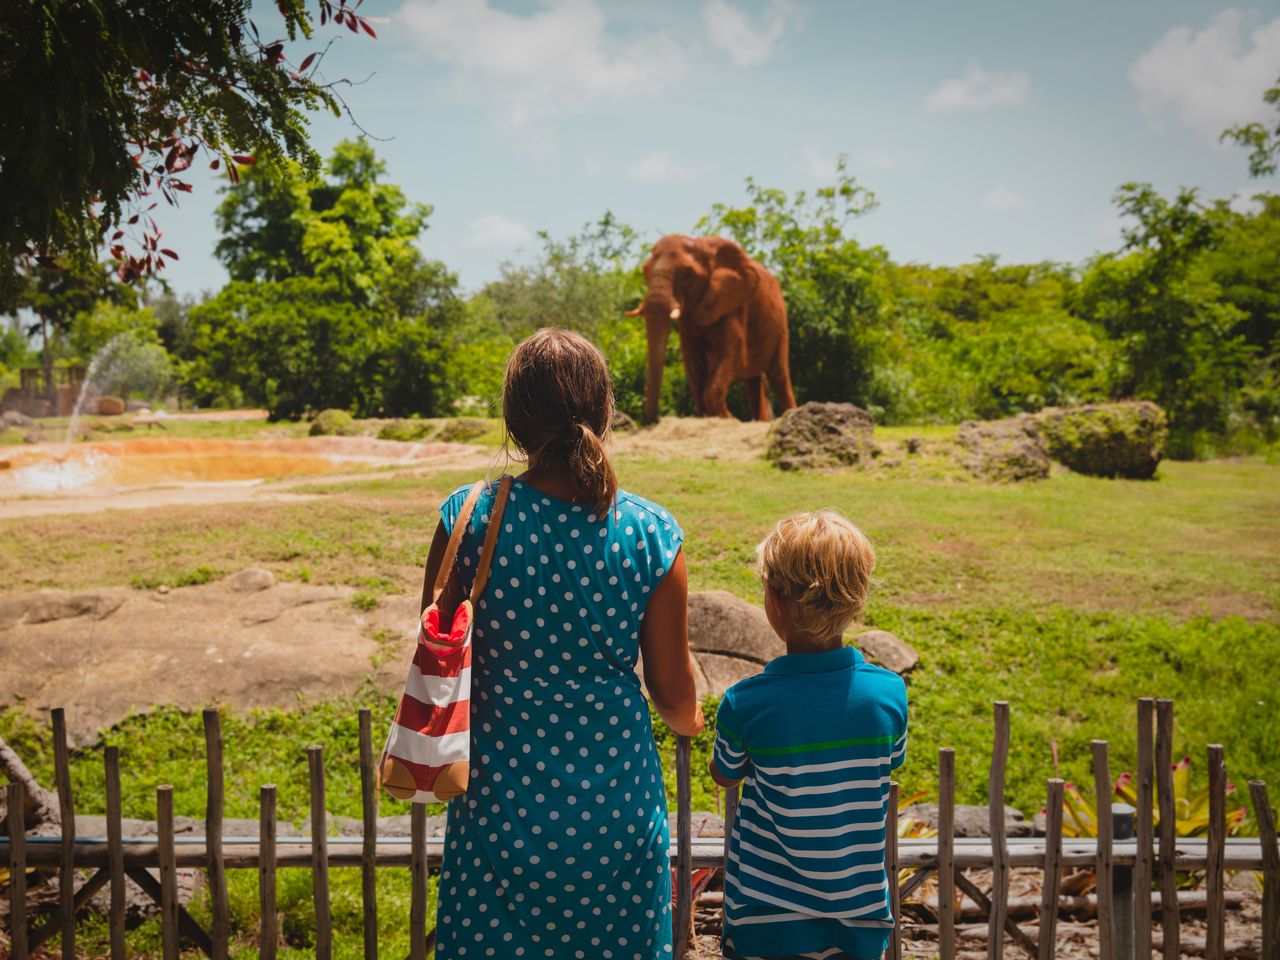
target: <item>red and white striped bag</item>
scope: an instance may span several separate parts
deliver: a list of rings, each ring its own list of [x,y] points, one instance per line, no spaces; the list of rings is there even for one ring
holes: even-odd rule
[[[420,804],[448,800],[465,792],[469,780],[471,647],[475,607],[485,588],[513,478],[506,474],[499,482],[470,596],[451,603],[461,594],[456,562],[459,546],[485,484],[481,480],[472,487],[456,519],[427,604],[428,586],[425,579],[418,642],[404,691],[383,752],[380,774],[382,785],[394,797]]]

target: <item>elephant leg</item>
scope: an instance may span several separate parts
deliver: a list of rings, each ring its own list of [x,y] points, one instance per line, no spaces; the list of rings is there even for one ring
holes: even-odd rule
[[[708,359],[708,378],[703,394],[705,416],[731,419],[732,415],[728,409],[726,402],[728,392],[733,380],[731,366],[722,359],[711,355]]]
[[[747,399],[752,411],[752,415],[757,421],[766,422],[771,420],[771,410],[765,384],[765,377],[761,375],[747,378],[742,381]]]
[[[789,373],[787,362],[784,358],[772,366],[768,372],[767,377],[776,402],[781,412],[795,408],[796,404]]]
[[[695,416],[706,416],[703,396],[707,381],[707,360],[706,345],[691,337],[687,337],[681,334],[681,354],[689,384]]]

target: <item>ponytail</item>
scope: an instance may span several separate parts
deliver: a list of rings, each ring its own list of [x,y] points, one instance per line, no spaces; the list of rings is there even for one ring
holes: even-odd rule
[[[603,520],[613,508],[617,492],[617,479],[601,438],[588,424],[580,422],[575,425],[577,435],[569,451],[568,465],[582,494],[593,503],[595,515]]]
[[[507,437],[527,456],[531,466],[561,465],[573,476],[579,498],[590,503],[596,516],[603,520],[611,513],[617,493],[617,480],[604,445],[613,413],[613,390],[607,365],[600,351],[581,335],[553,328],[543,328],[518,345],[509,360],[504,376],[503,411]]]

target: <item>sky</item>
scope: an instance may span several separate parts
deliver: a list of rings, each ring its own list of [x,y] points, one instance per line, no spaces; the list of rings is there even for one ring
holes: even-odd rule
[[[356,80],[343,96],[408,198],[434,206],[421,249],[454,269],[469,292],[498,276],[502,263],[528,261],[538,251],[538,230],[564,238],[609,210],[649,239],[689,230],[714,202],[741,203],[745,178],[790,192],[830,184],[839,154],[880,205],[852,228],[861,243],[883,245],[895,260],[955,264],[993,253],[1005,261],[1078,261],[1119,244],[1121,224],[1110,201],[1120,183],[1145,180],[1165,192],[1191,185],[1208,198],[1247,196],[1278,184],[1248,179],[1246,151],[1217,139],[1226,126],[1270,117],[1261,95],[1280,76],[1280,2],[1238,6],[1180,0],[871,3],[864,0],[366,0],[359,12],[372,18],[378,39],[321,28],[315,42],[288,48],[294,62],[333,36],[336,40],[323,62],[323,78]],[[212,211],[226,182],[206,171],[178,211],[167,211],[160,227],[183,258],[164,273],[180,294],[218,289],[227,276],[212,254],[217,235]],[[360,135],[349,119],[322,115],[312,123],[313,142],[324,156],[339,139]],[[269,4],[256,12],[264,36],[280,23]]]

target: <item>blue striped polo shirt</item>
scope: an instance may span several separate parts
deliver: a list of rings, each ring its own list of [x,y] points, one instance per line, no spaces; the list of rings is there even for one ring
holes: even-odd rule
[[[835,948],[855,958],[876,958],[883,952],[892,924],[885,866],[886,821],[891,774],[905,758],[907,715],[906,685],[895,673],[867,663],[855,648],[845,647],[821,653],[784,655],[770,662],[761,674],[741,681],[726,691],[718,711],[713,760],[723,777],[745,780],[732,832],[725,891],[726,955],[741,957],[792,955]]]

